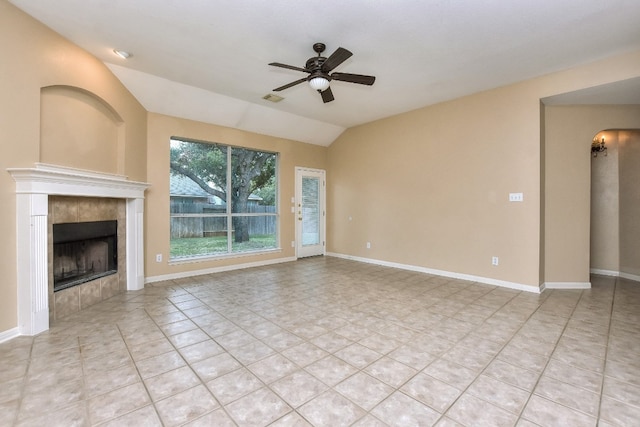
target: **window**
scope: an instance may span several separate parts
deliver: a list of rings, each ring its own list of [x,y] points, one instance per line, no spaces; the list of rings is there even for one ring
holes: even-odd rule
[[[278,248],[277,177],[277,154],[273,153],[212,143],[199,142],[176,138],[170,140],[170,259],[175,260],[188,258],[218,256],[274,249]]]

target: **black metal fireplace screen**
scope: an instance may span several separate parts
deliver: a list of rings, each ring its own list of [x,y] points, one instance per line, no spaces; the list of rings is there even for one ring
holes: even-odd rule
[[[117,273],[117,220],[105,221],[53,224],[53,260],[54,292],[84,283],[98,278]]]

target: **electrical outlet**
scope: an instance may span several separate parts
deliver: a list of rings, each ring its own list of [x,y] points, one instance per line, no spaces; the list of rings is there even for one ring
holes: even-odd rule
[[[492,256],[492,265],[494,266],[498,266],[499,264],[499,257],[494,256],[493,258]]]
[[[371,248],[371,243],[369,242],[366,243],[366,248],[369,249]]]
[[[509,193],[509,201],[512,202],[523,202],[523,193]]]
[[[162,254],[156,254],[156,262],[158,263],[162,262],[162,258],[163,258]]]
[[[291,241],[291,246],[292,248],[295,247],[295,241]]]

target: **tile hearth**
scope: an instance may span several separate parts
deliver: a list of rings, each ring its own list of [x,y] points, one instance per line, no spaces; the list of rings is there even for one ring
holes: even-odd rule
[[[15,426],[130,426],[432,426],[629,426],[640,418],[640,284],[627,280],[594,276],[591,290],[551,290],[540,295],[322,256],[271,266],[163,282],[121,294],[53,323],[48,331],[34,337],[19,337],[0,345],[0,425]]]

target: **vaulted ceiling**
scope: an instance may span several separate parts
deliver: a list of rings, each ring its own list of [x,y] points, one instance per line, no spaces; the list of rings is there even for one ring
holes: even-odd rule
[[[580,65],[640,48],[640,2],[636,0],[459,0],[348,0],[268,0],[100,0],[8,0],[16,6],[105,62],[147,110],[325,146],[334,141],[346,128],[432,104]],[[342,46],[354,54],[335,70],[340,72],[374,75],[378,78],[372,87],[337,81],[330,82],[336,101],[326,103],[305,83],[278,93],[286,99],[276,104],[262,98],[277,87],[306,76],[298,71],[268,66],[271,61],[303,67],[307,59],[315,55],[311,47],[317,42],[326,43],[325,57]],[[113,55],[113,48],[133,53],[127,61]],[[610,92],[629,97],[629,88],[618,85]],[[573,93],[572,103],[593,98],[593,90],[585,98]],[[638,78],[631,93],[640,94]]]

